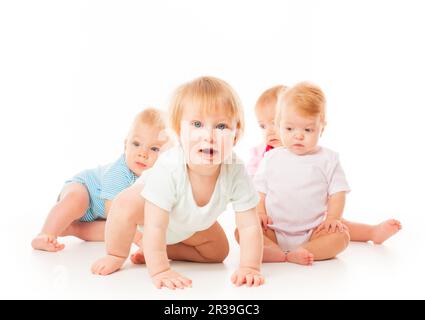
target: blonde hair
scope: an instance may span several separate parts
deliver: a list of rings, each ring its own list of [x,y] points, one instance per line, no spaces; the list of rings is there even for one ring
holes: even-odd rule
[[[308,82],[301,82],[287,89],[279,95],[276,114],[275,123],[279,124],[281,118],[282,110],[285,106],[293,106],[298,112],[304,116],[315,116],[319,115],[322,123],[326,124],[326,101],[324,93],[318,86]]]
[[[144,124],[156,127],[160,129],[165,129],[166,127],[166,118],[164,112],[158,109],[152,108],[147,108],[142,111],[138,113],[135,117],[133,121],[132,128],[140,124]]]
[[[227,82],[217,78],[208,76],[204,76],[193,80],[178,87],[173,96],[171,101],[169,114],[170,118],[170,127],[180,136],[181,122],[182,114],[185,106],[189,103],[198,106],[203,114],[215,114],[219,109],[224,108],[227,116],[236,121],[236,141],[240,138],[244,130],[244,117],[241,103],[237,94]]]
[[[283,93],[287,88],[286,86],[282,85],[277,85],[275,86],[270,88],[263,92],[258,99],[255,105],[255,109],[262,108],[267,105],[271,104],[276,105],[278,100],[279,94]]]

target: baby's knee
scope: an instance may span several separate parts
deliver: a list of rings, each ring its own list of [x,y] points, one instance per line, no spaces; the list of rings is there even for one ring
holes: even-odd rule
[[[229,253],[229,246],[227,242],[226,243],[219,247],[217,251],[212,258],[212,262],[221,263],[225,260]]]
[[[220,263],[224,261],[228,255],[229,253],[229,244],[227,240],[228,239],[221,239],[221,240],[214,243],[214,249],[209,251],[208,254],[207,258],[209,262],[214,263]]]
[[[334,236],[335,236],[337,240],[336,241],[341,244],[342,248],[342,250],[346,248],[348,245],[350,241],[350,236],[348,231],[344,230],[343,232],[338,232],[340,231],[335,232]]]
[[[139,216],[143,211],[143,200],[140,205],[140,199],[137,199],[133,193],[121,192],[116,197],[113,201],[111,209],[114,209],[111,211],[116,211],[120,215],[122,215],[128,218],[134,218]]]
[[[66,201],[68,201],[74,205],[83,207],[87,206],[90,200],[89,194],[88,193],[85,188],[86,187],[83,187],[79,189],[75,188],[66,192],[61,199],[62,200],[66,199]]]
[[[226,258],[228,255],[230,250],[229,249],[229,244],[227,238],[222,243],[221,249],[221,253],[218,257],[219,262],[223,262]]]
[[[124,207],[125,204],[131,202],[132,199],[132,195],[133,194],[129,193],[126,189],[117,194],[113,201],[113,204],[117,205],[117,204],[121,206],[122,207]]]

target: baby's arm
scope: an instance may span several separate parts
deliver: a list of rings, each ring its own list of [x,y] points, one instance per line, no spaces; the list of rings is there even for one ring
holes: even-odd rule
[[[254,208],[244,212],[240,212],[236,213],[236,224],[239,232],[241,253],[240,264],[240,268],[232,276],[232,282],[238,286],[239,286],[245,283],[249,286],[257,286],[264,283],[264,278],[261,274],[260,271],[263,249],[263,236],[261,228],[255,208]]]
[[[346,192],[342,191],[331,195],[328,200],[327,213],[325,221],[319,226],[317,231],[324,229],[330,232],[334,232],[338,230],[341,232],[346,228],[341,221],[345,204],[345,200]]]
[[[166,232],[169,220],[169,213],[150,202],[145,200],[144,233],[143,247],[146,263],[150,276],[151,276],[156,287],[160,288],[164,286],[171,289],[182,288],[186,286],[190,286],[190,280],[171,270],[166,250]]]
[[[260,199],[258,204],[257,207],[257,213],[260,219],[262,228],[266,231],[268,226],[268,224],[272,224],[273,223],[271,217],[267,215],[267,212],[265,206],[265,196],[267,196],[263,193],[259,192]]]
[[[340,220],[342,217],[345,204],[346,191],[341,191],[343,192],[338,192],[330,196],[328,200],[328,204],[327,219],[333,219]]]

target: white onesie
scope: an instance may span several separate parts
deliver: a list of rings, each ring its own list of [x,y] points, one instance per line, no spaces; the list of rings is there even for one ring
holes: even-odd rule
[[[259,197],[247,173],[243,162],[233,154],[232,161],[227,160],[225,164],[221,164],[220,173],[217,179],[214,191],[209,201],[205,206],[199,207],[194,200],[191,185],[189,179],[183,150],[180,145],[161,154],[153,167],[143,173],[136,183],[143,183],[144,187],[141,194],[145,199],[170,213],[166,239],[168,245],[180,242],[192,236],[195,232],[207,229],[215,223],[219,215],[225,211],[228,203],[232,203],[233,209],[237,212],[242,212],[257,207]],[[143,226],[138,226],[139,230],[143,232]]]
[[[278,147],[266,153],[254,178],[254,185],[258,191],[265,194],[265,205],[267,213],[271,218],[273,222],[269,227],[275,231],[279,246],[284,250],[293,250],[308,241],[314,229],[323,221],[326,214],[328,198],[332,194],[343,191],[348,192],[350,191],[344,172],[339,162],[337,153],[329,149],[321,147],[313,154],[299,156],[282,147]]]

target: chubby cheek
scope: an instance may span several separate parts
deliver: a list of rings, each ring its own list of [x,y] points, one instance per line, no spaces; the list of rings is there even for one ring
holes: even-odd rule
[[[187,128],[182,128],[182,129],[180,133],[180,141],[182,146],[184,150],[189,150],[198,143],[202,140],[201,136],[198,132],[191,130]]]
[[[315,136],[310,137],[310,139],[308,139],[308,143],[310,147],[313,147],[317,145],[319,140],[319,135],[315,135]]]
[[[155,163],[158,158],[158,154],[154,154],[156,155],[151,155],[148,160],[148,168],[151,168]]]
[[[186,140],[188,139],[182,139],[181,141],[181,145],[185,153],[190,153],[192,149],[193,150],[197,148],[196,147],[197,142]]]
[[[221,154],[222,159],[226,158],[228,156],[232,153],[233,148],[235,144],[235,139],[236,135],[234,134],[229,134],[229,135],[222,137],[223,138],[219,140],[221,144],[221,150],[222,156]]]

